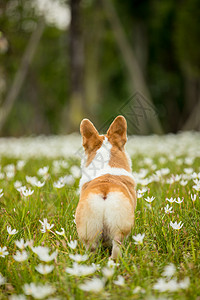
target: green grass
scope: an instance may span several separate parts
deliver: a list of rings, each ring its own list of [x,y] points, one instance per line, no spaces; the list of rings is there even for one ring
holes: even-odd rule
[[[168,299],[197,299],[200,294],[200,206],[199,193],[196,201],[192,203],[190,195],[195,193],[193,180],[189,180],[187,186],[181,186],[179,182],[167,184],[165,179],[171,177],[171,174],[182,174],[187,165],[176,165],[176,159],[169,162],[166,157],[166,163],[161,165],[157,155],[153,160],[157,170],[167,166],[171,172],[163,177],[164,181],[153,182],[148,185],[148,190],[143,197],[138,199],[135,215],[135,225],[130,235],[122,245],[122,257],[118,260],[119,266],[115,270],[113,277],[106,281],[104,290],[100,293],[85,292],[79,289],[79,284],[90,278],[97,277],[102,278],[102,268],[107,265],[110,253],[108,249],[104,249],[101,245],[94,253],[89,253],[89,259],[84,263],[88,265],[92,263],[100,264],[100,269],[92,275],[83,277],[74,277],[65,272],[66,267],[71,267],[73,263],[69,257],[70,253],[86,254],[84,246],[78,241],[78,247],[73,250],[67,245],[70,240],[78,240],[74,219],[74,215],[78,200],[77,190],[79,182],[78,178],[73,185],[57,189],[53,187],[53,183],[60,177],[70,173],[70,167],[75,164],[79,165],[79,161],[68,159],[69,169],[61,169],[59,173],[54,174],[52,166],[53,160],[42,159],[29,159],[22,170],[16,170],[13,178],[9,179],[5,178],[0,180],[0,186],[5,194],[0,199],[0,247],[6,246],[9,253],[5,258],[0,257],[0,272],[6,279],[6,284],[0,285],[0,299],[6,299],[13,294],[23,294],[23,284],[32,282],[44,284],[49,282],[57,291],[52,295],[61,299],[108,299],[161,299],[161,295]],[[53,251],[58,250],[58,255],[55,261],[47,264],[54,264],[54,270],[49,274],[43,276],[34,269],[40,262],[39,258],[28,247],[29,258],[23,262],[14,261],[13,255],[18,250],[14,242],[22,238],[33,241],[35,246],[41,245],[47,246]],[[176,266],[176,272],[174,276],[179,281],[186,277],[190,277],[190,286],[186,289],[179,289],[173,292],[166,292],[162,293],[153,289],[154,285],[162,275],[163,268],[171,262]],[[41,177],[37,175],[38,169],[44,166],[49,166],[49,176],[42,188],[33,187],[26,182],[25,175]],[[34,194],[24,199],[14,187],[15,180],[20,180],[23,184],[34,190]],[[137,172],[142,168],[148,169],[147,177],[154,173],[149,166],[143,164],[143,156],[133,158],[133,171]],[[49,223],[54,224],[51,232],[42,233],[40,221],[47,217]],[[4,167],[9,164],[16,164],[16,159],[2,157],[1,162],[1,170],[4,174]],[[139,233],[145,233],[143,245],[135,245],[132,236]],[[169,225],[170,221],[182,221],[184,224],[181,230],[175,230]],[[165,197],[184,197],[184,201],[180,204],[167,202]],[[112,283],[121,274],[125,280],[125,285],[121,287]],[[191,166],[195,172],[199,172],[200,159],[196,158]],[[156,197],[150,208],[144,199],[147,195]],[[165,214],[164,209],[167,203],[173,207],[173,214]],[[17,234],[8,236],[7,225],[18,230]],[[65,230],[66,237],[56,235],[55,230],[60,231],[62,226]],[[133,290],[139,286],[141,290],[133,294]],[[142,188],[139,184],[136,188]],[[26,299],[32,299],[30,295]]]

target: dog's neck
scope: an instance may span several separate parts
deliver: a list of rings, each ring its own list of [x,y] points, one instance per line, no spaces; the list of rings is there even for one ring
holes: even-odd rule
[[[130,177],[132,179],[134,179],[131,173],[124,168],[111,167],[110,164],[111,154],[112,145],[105,136],[103,142],[101,146],[96,152],[96,154],[94,158],[88,166],[86,168],[86,163],[88,159],[87,155],[85,154],[81,161],[82,176],[80,180],[79,186],[80,190],[84,184],[98,177],[108,174],[113,175],[122,176],[122,175]],[[126,154],[126,159],[127,159],[131,170],[131,161],[127,153]]]

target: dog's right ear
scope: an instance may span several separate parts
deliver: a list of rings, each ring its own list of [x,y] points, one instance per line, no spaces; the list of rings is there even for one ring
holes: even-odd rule
[[[80,125],[80,132],[82,136],[83,146],[85,149],[85,150],[89,152],[96,148],[96,146],[98,146],[101,141],[101,139],[98,132],[92,122],[87,119],[83,119]]]

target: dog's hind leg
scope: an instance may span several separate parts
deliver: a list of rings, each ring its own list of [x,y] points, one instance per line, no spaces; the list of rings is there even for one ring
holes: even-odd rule
[[[113,260],[117,260],[117,258],[119,258],[121,254],[121,244],[123,240],[124,236],[123,238],[123,234],[117,234],[119,235],[115,235],[114,239],[112,241],[112,250],[111,257]]]

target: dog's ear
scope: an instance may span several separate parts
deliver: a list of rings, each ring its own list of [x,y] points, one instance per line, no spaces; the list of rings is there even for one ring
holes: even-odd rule
[[[119,148],[123,148],[127,140],[127,124],[126,119],[122,116],[121,115],[116,117],[110,126],[107,132],[107,136],[111,143],[114,145],[118,146]]]
[[[101,141],[99,134],[92,122],[87,119],[83,119],[80,125],[80,132],[82,136],[82,140],[83,146],[85,149],[85,150],[89,152],[97,147]]]

